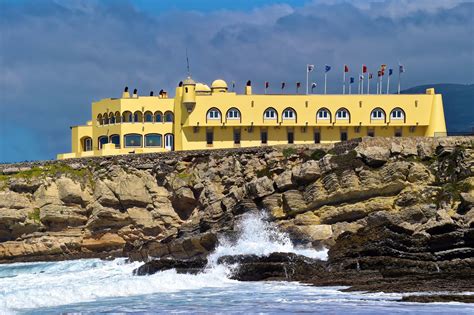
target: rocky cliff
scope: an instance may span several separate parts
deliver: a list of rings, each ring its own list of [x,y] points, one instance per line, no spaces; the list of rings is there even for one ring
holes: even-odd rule
[[[330,247],[328,264],[324,267],[335,274],[347,271],[369,272],[370,279],[385,278],[402,274],[438,274],[442,271],[450,271],[462,278],[472,273],[474,224],[474,137],[451,137],[447,138],[366,138],[330,145],[292,146],[123,156],[5,165],[1,165],[0,186],[0,262],[72,259],[86,257],[128,256],[133,260],[147,260],[151,257],[168,257],[180,260],[205,256],[215,247],[219,233],[232,234],[235,220],[245,212],[266,210],[282,230],[287,231],[295,242]],[[347,284],[347,275],[332,280],[313,275],[305,279],[317,284]]]

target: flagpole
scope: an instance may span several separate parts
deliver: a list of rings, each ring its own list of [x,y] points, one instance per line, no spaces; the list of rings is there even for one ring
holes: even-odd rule
[[[349,94],[351,94],[351,88],[352,84],[349,84]]]
[[[367,83],[367,94],[370,94],[370,73],[368,74]]]
[[[360,94],[360,75],[359,73],[358,84],[358,94]]]
[[[308,89],[309,73],[309,66],[307,63],[306,68],[306,95],[308,95]]]
[[[345,68],[344,66],[343,79],[343,94],[345,94],[345,86],[346,88],[345,84],[346,80],[346,75]]]
[[[377,78],[377,90],[376,94],[379,94],[379,78]]]
[[[361,80],[361,90],[359,94],[363,94],[364,86],[364,79],[362,76],[362,81],[360,77],[359,80]],[[362,75],[364,75],[364,69],[362,64]]]
[[[390,78],[390,74],[388,75],[387,84],[387,90],[386,94],[389,94]]]
[[[398,82],[398,94],[400,94],[400,90],[401,84],[400,86],[401,77],[400,64],[399,62],[398,69],[399,67],[398,71],[399,69],[398,73],[399,71]]]
[[[324,94],[326,94],[327,90],[327,72],[326,70],[324,77]]]

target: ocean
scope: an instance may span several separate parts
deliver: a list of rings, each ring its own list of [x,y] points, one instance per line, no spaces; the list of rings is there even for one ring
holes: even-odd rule
[[[231,267],[216,264],[217,258],[229,254],[248,254],[267,255],[272,252],[292,252],[314,258],[327,259],[327,251],[295,247],[284,233],[279,232],[271,223],[266,222],[262,214],[249,214],[244,216],[237,226],[240,236],[235,242],[221,237],[218,248],[209,256],[209,264],[205,271],[197,275],[179,274],[172,269],[147,276],[134,276],[132,271],[142,263],[127,263],[124,258],[107,261],[91,259],[51,262],[19,263],[0,265],[0,313],[4,314],[127,313],[143,314],[148,313],[220,314],[278,314],[301,313],[343,314],[474,314],[472,305],[460,303],[434,303],[426,304],[397,302],[404,295],[399,293],[382,293],[342,292],[343,287],[317,287],[291,282],[240,282],[229,278]]]

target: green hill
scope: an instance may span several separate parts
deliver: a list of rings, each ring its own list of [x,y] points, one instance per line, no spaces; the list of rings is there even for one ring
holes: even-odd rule
[[[402,91],[401,94],[412,94],[425,93],[426,89],[431,87],[435,88],[436,93],[441,93],[443,96],[443,102],[448,132],[474,132],[474,84],[467,85],[459,84],[432,84],[428,85],[418,86]]]

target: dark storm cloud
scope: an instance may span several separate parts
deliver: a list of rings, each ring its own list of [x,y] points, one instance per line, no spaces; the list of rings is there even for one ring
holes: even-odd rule
[[[321,83],[323,64],[333,65],[329,78],[331,92],[339,92],[342,64],[348,63],[355,76],[362,63],[368,64],[372,71],[383,62],[395,66],[400,59],[408,69],[404,81],[405,87],[421,84],[445,82],[470,83],[474,77],[473,42],[474,34],[474,4],[457,1],[330,1],[316,1],[296,7],[286,4],[267,5],[246,11],[211,10],[206,12],[173,10],[150,14],[144,7],[135,7],[130,1],[43,1],[1,2],[0,10],[0,110],[1,116],[0,161],[51,158],[57,153],[69,151],[70,133],[68,126],[82,124],[90,118],[90,102],[101,98],[118,96],[125,85],[138,89],[143,94],[164,88],[174,94],[174,85],[185,76],[185,49],[189,51],[193,76],[198,80],[208,83],[218,77],[237,82],[237,88],[241,90],[246,79],[253,79],[258,93],[265,81],[271,81],[271,89],[284,80],[292,87],[296,81],[305,81],[305,63],[314,63],[318,67],[312,78]]]

